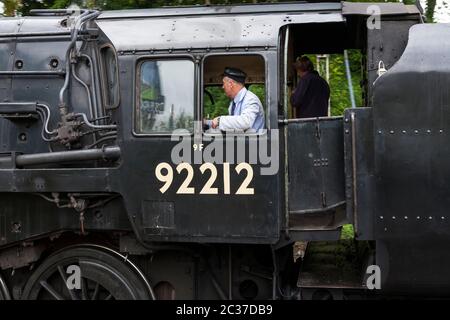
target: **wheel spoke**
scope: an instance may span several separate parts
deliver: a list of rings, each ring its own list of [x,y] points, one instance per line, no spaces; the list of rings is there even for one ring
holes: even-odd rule
[[[60,275],[64,283],[64,287],[66,288],[69,293],[70,296],[72,300],[79,300],[74,290],[70,290],[67,285],[67,280],[66,275],[62,266],[61,265],[57,265],[59,266],[57,267]]]
[[[112,298],[112,294],[111,293],[103,300],[111,300]]]
[[[99,283],[96,283],[95,289],[93,294],[91,300],[96,300],[99,292],[100,287]]]
[[[88,300],[88,288],[87,279],[82,277],[81,280],[81,286],[82,300]]]
[[[40,283],[42,287],[46,289],[56,300],[64,300],[64,298],[46,281],[41,281]]]

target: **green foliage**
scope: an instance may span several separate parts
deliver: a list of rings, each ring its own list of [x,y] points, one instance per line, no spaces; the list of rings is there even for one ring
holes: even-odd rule
[[[20,1],[18,0],[6,0],[2,1],[4,5],[4,15],[7,16],[14,16],[16,12],[16,10],[19,10],[21,5]]]
[[[434,13],[436,5],[436,0],[427,0],[426,5],[425,11],[425,15],[427,20],[427,22],[434,22]]]
[[[141,100],[148,100],[150,101],[158,99],[156,91],[153,87],[148,87],[150,88],[143,89],[141,93]]]
[[[347,79],[343,54],[332,54],[330,57],[330,85],[331,93],[330,98],[331,102],[331,112],[332,116],[342,115],[345,109],[351,107],[350,93]],[[360,85],[361,81],[361,53],[357,50],[349,50],[348,52],[350,69],[356,106],[363,106],[362,95],[362,90]]]
[[[350,225],[345,225],[342,227],[341,234],[341,239],[353,239],[354,237],[354,230],[353,225],[349,224]]]

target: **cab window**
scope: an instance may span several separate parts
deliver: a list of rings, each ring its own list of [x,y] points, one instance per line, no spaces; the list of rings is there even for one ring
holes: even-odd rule
[[[183,60],[147,60],[141,63],[138,69],[138,81],[136,123],[136,134],[171,134],[174,130],[183,129],[193,132],[194,126],[194,63],[190,60]]]
[[[223,75],[225,68],[229,67],[241,70],[247,75],[244,86],[249,91],[256,95],[259,99],[261,103],[263,111],[264,125],[263,129],[267,129],[268,118],[266,98],[265,69],[265,61],[263,57],[255,54],[237,55],[212,55],[205,58],[203,66],[203,118],[206,121],[221,116],[230,115],[230,111],[231,99],[225,93],[223,86]],[[257,132],[251,128],[245,131],[237,129],[230,130],[236,133],[253,133]],[[218,131],[206,126],[204,128],[207,133],[214,133]]]

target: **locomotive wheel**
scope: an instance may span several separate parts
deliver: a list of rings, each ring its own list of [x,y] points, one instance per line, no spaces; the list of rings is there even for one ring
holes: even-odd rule
[[[51,255],[40,265],[29,279],[23,291],[22,299],[31,300],[132,300],[154,299],[153,291],[145,278],[138,268],[123,256],[108,248],[95,245],[79,246],[66,248]],[[73,273],[73,267],[68,270],[69,266],[79,267],[80,281],[80,287],[69,290],[67,284]]]

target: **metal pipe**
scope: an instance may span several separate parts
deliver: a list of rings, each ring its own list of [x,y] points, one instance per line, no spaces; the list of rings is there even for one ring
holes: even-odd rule
[[[98,97],[97,92],[101,92],[102,88],[101,81],[101,75],[97,74],[98,70],[92,67],[92,75],[94,78],[94,71],[96,71],[96,75],[98,78],[97,80],[93,81],[93,97],[95,105],[95,107],[97,111],[97,118],[101,118],[101,117],[105,116],[105,114],[102,102],[102,96]],[[98,51],[94,49],[92,52],[92,56],[87,56],[92,59],[91,66],[99,66],[100,64],[99,60]],[[104,124],[104,121],[101,121],[100,124]],[[97,86],[98,88],[100,90],[97,90]]]
[[[0,33],[0,38],[13,38],[32,37],[42,37],[63,36],[70,36],[71,34],[70,32],[66,31],[60,32],[62,31],[54,31],[52,32],[26,32],[22,33],[18,32],[10,33]]]
[[[66,75],[66,71],[0,71],[0,75],[4,75],[11,76],[9,75],[20,76],[62,76]]]
[[[111,140],[116,140],[117,138],[117,136],[106,136],[104,137],[103,137],[96,141],[92,144],[86,147],[86,149],[90,149],[94,147],[95,146],[99,145],[101,143]]]
[[[74,14],[76,10],[67,8],[68,9],[34,9],[30,10],[30,15],[37,16],[52,16],[59,15],[61,16]],[[85,9],[79,9],[80,13],[84,13],[88,11]]]
[[[120,147],[114,146],[116,147],[108,147],[101,149],[83,150],[59,152],[45,153],[25,155],[20,155],[16,156],[15,161],[17,166],[25,166],[45,164],[54,163],[58,163],[78,161],[101,160],[99,159],[111,160],[115,160],[121,157],[121,152]],[[2,157],[0,160],[0,164],[7,163],[11,162],[11,157]]]
[[[89,127],[95,129],[117,129],[117,125],[95,125],[90,122],[87,118],[87,116],[83,113],[78,113],[73,116],[78,117],[82,117],[85,125],[86,124]]]
[[[49,135],[55,134],[57,131],[55,130],[49,131],[48,127],[51,115],[51,113],[50,109],[47,105],[40,103],[39,103],[35,105],[37,105],[37,107],[44,108],[47,112],[47,114],[44,125],[45,132]]]
[[[72,65],[72,73],[74,77],[85,89],[87,93],[89,107],[91,118],[94,118],[95,120],[96,116],[94,114],[92,102],[91,93],[87,84],[80,78],[79,78],[77,74],[76,75],[75,65]]]
[[[44,110],[38,109],[37,108],[37,113],[38,113],[43,123],[41,134],[41,136],[44,141],[49,142],[53,141],[54,140],[45,137],[45,130],[46,132],[45,126],[46,120],[46,116],[43,111]]]
[[[93,101],[94,105],[93,106],[93,111],[94,113],[92,117],[95,119],[96,119],[99,117],[98,113],[99,109],[98,111],[97,97],[95,88],[94,83],[95,83],[94,72],[94,65],[92,61],[91,57],[85,54],[83,54],[80,56],[88,60],[89,64],[90,73],[91,77],[91,86],[93,98],[91,101]],[[89,90],[89,94],[91,94],[91,90],[87,89]]]
[[[89,14],[89,10],[81,14],[76,21],[75,25],[71,31],[71,35],[72,39],[66,52],[66,68],[67,72],[64,84],[60,91],[59,97],[60,105],[64,105],[64,94],[68,87],[70,79],[70,73],[71,53],[76,43],[78,36],[79,29],[80,29],[86,20],[99,14],[100,13],[96,12]]]
[[[323,117],[309,118],[305,118],[287,119],[279,120],[278,123],[280,124],[299,123],[305,123],[314,121],[315,122],[318,120],[328,120],[341,119],[344,117],[340,116],[332,116],[330,117]]]
[[[350,69],[349,63],[348,54],[347,50],[344,50],[344,57],[346,72],[347,79],[349,88],[349,92],[352,108],[356,108],[356,105],[354,96],[353,87]]]

